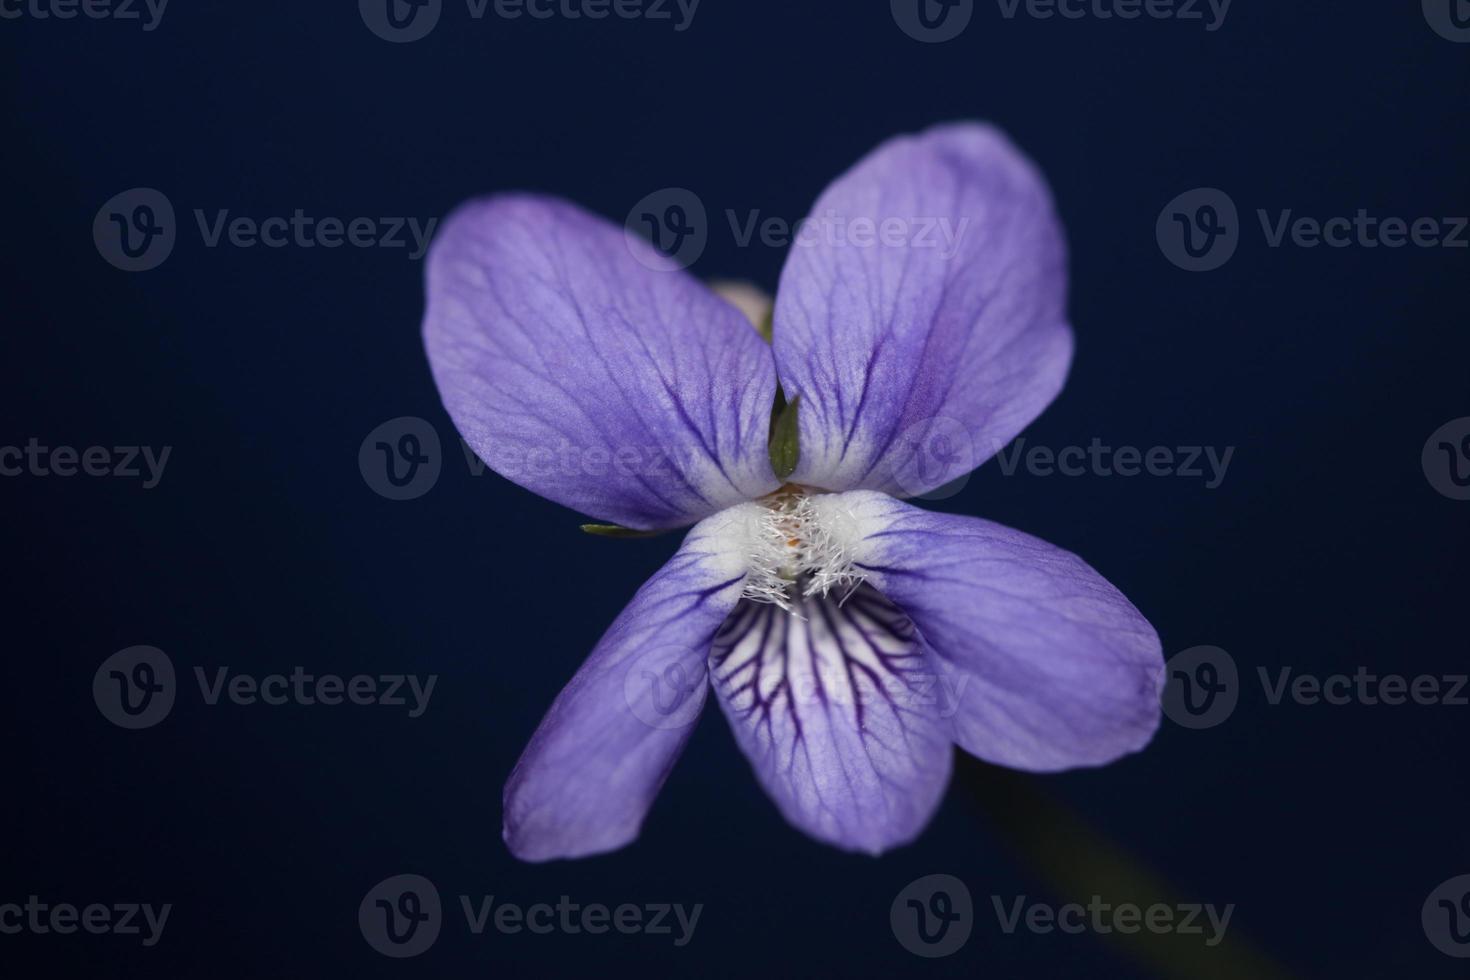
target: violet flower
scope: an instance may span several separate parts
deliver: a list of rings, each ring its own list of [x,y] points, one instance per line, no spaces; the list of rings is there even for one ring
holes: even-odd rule
[[[1074,346],[1065,311],[1065,241],[1042,176],[996,129],[961,123],[886,142],[828,188],[813,209],[817,222],[840,222],[852,235],[810,233],[794,245],[781,275],[769,345],[734,306],[618,227],[557,199],[515,193],[467,203],[446,222],[429,255],[424,333],[430,364],[447,409],[468,444],[502,477],[591,516],[643,531],[694,525],[676,554],[638,591],[549,710],[504,788],[504,837],[515,856],[534,861],[603,853],[631,842],[687,740],[710,686],[758,779],[789,822],[821,842],[873,854],[913,840],[933,815],[951,774],[952,744],[990,763],[1038,773],[1105,764],[1146,745],[1159,723],[1160,642],[1148,621],[1111,585],[1075,555],[979,518],[927,512],[902,501],[961,475],[924,458],[934,425],[967,451],[1009,443],[1061,390]],[[778,384],[797,414],[778,454],[770,445]],[[771,461],[795,452],[779,477]],[[922,234],[945,224],[959,235]]]

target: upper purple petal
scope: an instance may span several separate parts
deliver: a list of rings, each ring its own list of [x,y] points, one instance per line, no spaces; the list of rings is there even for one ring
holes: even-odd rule
[[[635,839],[648,809],[686,742],[705,700],[708,683],[706,661],[713,637],[740,597],[744,572],[739,541],[744,506],[703,521],[692,530],[675,556],[640,589],[548,711],[506,784],[504,798],[504,838],[515,856],[530,861],[586,856],[619,848]]]
[[[834,496],[824,505],[842,514],[855,540],[854,552],[870,583],[907,614],[937,658],[960,673],[954,685],[959,707],[953,718],[955,741],[965,750],[989,762],[1034,772],[1104,764],[1147,745],[1159,724],[1163,659],[1158,635],[1140,612],[1117,590],[1081,559],[1035,538],[977,518],[927,512],[874,492],[856,492]]]
[[[898,495],[917,495],[965,474],[1012,439],[1051,402],[1063,384],[1073,349],[1065,308],[1066,264],[1064,237],[1043,177],[998,130],[978,124],[955,124],[887,141],[832,184],[820,197],[783,270],[774,315],[774,347],[779,377],[788,399],[800,396],[800,459],[793,481],[834,490],[872,488]]]
[[[770,350],[737,310],[625,230],[561,200],[510,194],[471,202],[447,219],[428,256],[424,336],[430,364],[447,410],[470,447],[496,472],[535,492],[596,518],[640,529],[681,526],[777,488],[767,453],[767,428],[776,383]]]

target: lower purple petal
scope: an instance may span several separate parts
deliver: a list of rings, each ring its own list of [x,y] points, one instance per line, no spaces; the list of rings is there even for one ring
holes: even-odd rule
[[[513,854],[526,861],[586,856],[620,848],[636,838],[646,813],[678,757],[702,708],[707,688],[706,662],[711,640],[739,599],[744,575],[742,553],[734,539],[746,507],[737,507],[699,523],[673,558],[641,588],[549,710],[507,782],[504,797],[504,837]]]
[[[742,602],[716,638],[709,662],[718,699],[756,775],[788,821],[817,839],[843,848],[875,854],[911,841],[928,823],[948,783],[953,754],[944,716],[944,688],[930,660],[917,646],[913,627],[906,617],[870,588],[860,588],[842,603],[837,595],[800,601],[790,612],[769,603]]]
[[[1144,616],[1115,588],[1078,557],[1022,533],[976,518],[927,512],[873,492],[854,492],[832,498],[856,528],[855,554],[868,582],[906,612],[940,661],[959,671],[958,708],[953,719],[955,741],[965,750],[990,762],[1028,771],[1050,771],[1105,764],[1148,744],[1161,719],[1159,692],[1163,663],[1159,638]]]

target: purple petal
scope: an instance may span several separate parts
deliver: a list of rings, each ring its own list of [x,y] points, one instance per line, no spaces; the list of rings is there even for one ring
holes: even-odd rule
[[[955,741],[967,751],[987,761],[1023,770],[1046,771],[1104,764],[1147,745],[1160,721],[1159,685],[1164,667],[1159,639],[1147,620],[1110,584],[1079,558],[1028,535],[976,518],[927,512],[873,492],[856,492],[829,498],[851,522],[857,565],[868,573],[867,581],[911,618],[938,660],[960,672],[956,690],[959,707],[953,718]]]
[[[916,646],[913,628],[906,618],[872,590],[863,587],[840,604],[837,597],[804,600],[790,612],[768,603],[742,602],[715,642],[710,661],[715,691],[738,741],[761,782],[788,821],[815,838],[843,848],[875,854],[912,840],[928,823],[948,783],[953,754],[932,664]]]
[[[774,319],[774,348],[780,379],[788,398],[800,396],[800,460],[793,481],[834,490],[869,488],[913,496],[962,476],[1011,440],[1051,402],[1063,384],[1073,349],[1065,308],[1066,264],[1063,234],[1042,175],[1000,132],[985,126],[960,123],[888,141],[830,186],[816,204],[806,230],[794,244],[781,278]]]
[[[647,811],[681,751],[701,710],[707,690],[706,660],[713,637],[740,597],[744,572],[740,525],[745,506],[700,522],[690,533],[678,553],[642,587],[551,707],[508,780],[504,796],[504,838],[514,855],[529,862],[585,856],[620,848],[636,838]]]
[[[518,194],[470,202],[448,218],[429,255],[424,333],[430,364],[446,408],[469,446],[495,471],[528,489],[594,517],[641,529],[681,526],[777,488],[767,455],[767,428],[776,383],[770,351],[740,313],[633,235],[566,202]]]

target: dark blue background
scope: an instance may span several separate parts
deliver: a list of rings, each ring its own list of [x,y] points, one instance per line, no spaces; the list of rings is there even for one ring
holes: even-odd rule
[[[0,900],[174,902],[162,944],[146,951],[119,937],[0,936],[0,974],[155,977],[571,975],[589,970],[742,976],[1151,976],[1142,960],[1093,936],[1001,934],[988,896],[1062,899],[1017,848],[1003,780],[966,764],[926,836],[878,861],[832,851],[788,828],[759,789],[717,713],[708,711],[635,846],[606,858],[539,866],[517,864],[500,842],[500,787],[544,709],[636,587],[676,546],[676,537],[623,543],[582,536],[576,515],[464,464],[420,350],[421,266],[396,249],[204,248],[190,212],[437,217],[468,196],[509,188],[545,189],[619,220],[646,193],[675,184],[696,190],[718,220],[697,274],[746,276],[773,288],[784,254],[735,244],[719,217],[729,208],[797,219],[829,180],[884,138],[946,119],[989,118],[1007,129],[1047,172],[1071,239],[1078,352],[1068,387],[1027,435],[1034,443],[1237,446],[1224,486],[1209,492],[1197,480],[1003,476],[992,462],[942,508],[997,519],[1082,554],[1156,624],[1168,653],[1210,643],[1230,650],[1248,680],[1235,717],[1203,733],[1166,724],[1147,752],[1104,770],[1021,781],[1065,805],[1192,899],[1238,906],[1230,928],[1296,976],[1460,976],[1423,936],[1419,905],[1439,882],[1469,870],[1465,707],[1268,706],[1254,670],[1465,672],[1468,505],[1435,494],[1420,469],[1420,446],[1439,425],[1469,413],[1466,251],[1267,248],[1254,209],[1412,217],[1470,214],[1465,116],[1470,49],[1432,34],[1415,3],[1326,5],[1237,0],[1218,33],[1181,21],[1006,20],[984,2],[959,40],[923,46],[897,30],[886,3],[703,2],[690,31],[642,21],[471,21],[453,0],[433,35],[397,46],[369,34],[352,3],[172,3],[157,31],[110,21],[0,21],[4,114],[0,444],[171,445],[174,453],[156,490],[118,479],[5,478],[5,863]],[[401,871],[428,875],[445,896],[494,894],[501,901],[704,902],[694,942],[676,950],[667,937],[468,935],[454,910],[438,945],[415,961],[384,960],[358,934],[356,905],[373,883]],[[439,674],[430,710],[204,706],[192,686],[193,666],[265,673],[299,665],[313,672]],[[1203,184],[1228,190],[1248,225],[1239,253],[1221,271],[1191,275],[1168,264],[1154,241],[1154,218],[1175,194]],[[88,692],[103,658],[134,643],[164,648],[184,675],[179,705],[158,728],[126,733],[102,719]],[[161,188],[181,214],[180,244],[158,270],[128,275],[100,259],[89,231],[101,202],[134,185]],[[975,936],[948,960],[917,960],[889,932],[888,903],[913,878],[941,871],[964,879],[979,906]],[[355,458],[368,430],[400,414],[431,420],[449,450],[438,486],[420,500],[395,504],[366,487]]]

